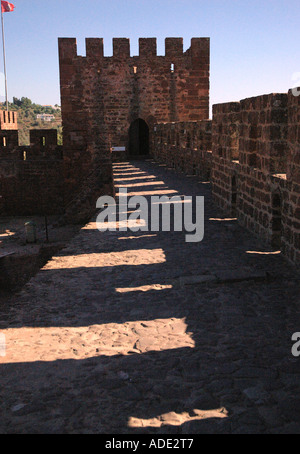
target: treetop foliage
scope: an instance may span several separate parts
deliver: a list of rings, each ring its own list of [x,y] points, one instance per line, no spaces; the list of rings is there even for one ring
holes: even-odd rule
[[[56,109],[50,106],[41,106],[43,105],[33,103],[30,99],[26,97],[22,97],[21,99],[16,98],[18,97],[13,97],[13,103],[9,103],[11,108],[26,110],[30,109],[35,114],[42,114],[44,113],[48,114],[52,114],[56,116],[60,116],[60,112],[59,109]],[[57,105],[53,107],[58,107]]]

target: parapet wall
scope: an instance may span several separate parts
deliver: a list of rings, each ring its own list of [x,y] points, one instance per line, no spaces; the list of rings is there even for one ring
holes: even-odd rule
[[[63,158],[62,147],[57,145],[57,130],[34,130],[30,131],[30,147],[18,146],[18,130],[0,130],[0,215],[14,215],[59,214],[64,212],[64,197]]]
[[[210,180],[212,153],[212,135],[211,128],[213,123],[209,120],[203,120],[198,122],[185,122],[166,124],[159,124],[155,126],[153,134],[152,153],[155,159],[159,162],[164,162],[169,166],[186,173],[190,175],[197,175],[205,179]]]
[[[288,131],[288,151],[289,155],[288,158],[287,175],[288,179],[293,181],[296,184],[300,184],[300,96],[294,96],[293,91],[294,90],[290,90],[288,94],[288,120],[289,124]]]
[[[212,177],[214,197],[220,207],[226,211],[231,206],[233,194],[228,192],[227,188],[231,186],[231,182],[236,172],[236,162],[239,157],[239,137],[240,115],[240,103],[228,103],[226,104],[213,106],[212,143],[213,156],[212,161]]]
[[[192,38],[190,47],[185,53],[183,49],[183,38],[165,38],[165,55],[157,55],[157,38],[139,38],[139,55],[131,57],[130,46],[130,39],[126,38],[113,38],[113,57],[108,57],[104,56],[104,43],[103,38],[86,38],[85,42],[86,46],[86,58],[96,60],[102,59],[113,60],[133,58],[147,59],[156,57],[160,59],[165,58],[180,58],[184,56],[191,57],[195,65],[199,67],[209,62],[209,38]],[[85,58],[78,55],[77,50],[77,42],[76,38],[59,38],[59,47],[62,60],[72,62],[76,57]]]
[[[243,100],[239,102],[221,104],[213,106],[212,134],[212,160],[207,160],[207,150],[203,157],[197,154],[195,168],[206,169],[210,168],[213,196],[218,205],[232,216],[236,216],[240,223],[272,246],[281,250],[285,256],[294,262],[300,263],[300,143],[300,97],[295,97],[291,91],[287,94],[271,94]],[[186,172],[190,172],[190,164],[192,160],[187,147],[172,143],[172,130],[180,128],[180,123],[174,125],[170,123],[156,126],[158,133],[154,131],[154,157]],[[192,144],[203,127],[202,122],[184,124],[184,131],[190,131],[188,142]],[[202,171],[197,174],[205,179],[210,170]]]
[[[230,103],[213,106],[213,122],[214,126],[213,149],[212,189],[214,197],[219,206],[237,216],[241,224],[275,246],[281,243],[279,230],[275,228],[274,213],[277,209],[273,208],[274,196],[278,197],[286,177],[288,162],[288,145],[287,141],[288,125],[288,96],[284,94],[272,94],[246,99],[238,103]]]
[[[41,159],[63,159],[62,147],[57,144],[57,129],[39,129],[37,130],[30,130],[30,146],[19,146],[19,134],[18,130],[0,130],[0,159],[2,160],[6,158],[26,160]]]

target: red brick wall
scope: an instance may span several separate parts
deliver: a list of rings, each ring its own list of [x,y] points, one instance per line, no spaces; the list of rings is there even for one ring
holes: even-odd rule
[[[64,211],[64,185],[62,151],[62,147],[57,146],[57,130],[38,130],[30,131],[31,147],[18,147],[18,131],[10,130],[6,131],[0,130],[0,214],[6,215],[62,214]]]
[[[240,103],[227,103],[213,106],[212,141],[212,149],[213,153],[212,162],[212,188],[214,199],[220,207],[234,215],[236,210],[236,196],[237,194],[235,184],[238,184],[237,174],[239,170],[238,159],[239,161],[239,139],[240,117]]]
[[[1,170],[0,181],[0,191],[2,198],[2,214],[9,215],[41,215],[46,214],[51,215],[64,213],[62,161],[52,160],[16,161],[12,163],[0,161]]]
[[[287,172],[287,103],[288,99],[286,94],[271,94],[247,99],[241,101],[240,140],[239,144],[240,160],[241,164],[256,168],[268,174],[282,174]]]
[[[296,263],[300,263],[300,99],[291,91],[287,94],[271,94],[243,100],[239,102],[213,105],[212,138],[209,136],[211,128],[209,121],[160,124],[156,125],[153,135],[153,155],[158,160],[187,173],[196,173],[202,176],[209,175],[210,167],[213,196],[216,203],[230,215],[237,216],[239,222],[276,249],[280,249],[287,258]],[[210,148],[213,154],[208,159]],[[206,130],[206,139],[202,136]]]
[[[288,95],[284,94],[273,94],[244,100],[239,103],[214,106],[213,131],[213,161],[212,180],[214,197],[219,206],[231,213],[235,212],[240,223],[275,247],[281,249],[284,255],[294,262],[300,263],[300,148],[299,144],[300,108],[300,98],[294,96],[291,90]],[[232,151],[226,130],[231,128],[231,123],[233,116],[239,125],[238,151],[237,162],[229,157],[236,154],[236,145]],[[232,185],[233,177],[235,186],[233,192]]]
[[[237,211],[240,222],[255,233],[269,242],[273,242],[277,229],[274,225],[273,200],[275,194],[280,194],[280,178],[275,177],[276,174],[286,175],[288,157],[287,142],[287,94],[271,94],[241,101],[241,117],[239,147],[240,164]]]
[[[213,167],[212,178],[214,198],[219,205],[232,214],[237,214],[239,221],[253,232],[269,241],[273,241],[275,227],[272,204],[273,194],[280,192],[280,188],[282,177],[275,177],[276,174],[285,174],[287,167],[288,156],[287,149],[287,130],[288,126],[287,111],[287,94],[272,94],[243,100],[239,103],[230,103],[214,106],[213,125]]]

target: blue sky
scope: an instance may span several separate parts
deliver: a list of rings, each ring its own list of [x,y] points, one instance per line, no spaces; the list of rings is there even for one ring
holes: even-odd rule
[[[292,78],[300,71],[300,15],[299,0],[125,0],[10,0],[16,7],[14,12],[4,14],[6,42],[9,98],[27,96],[35,102],[43,104],[60,104],[57,37],[77,37],[79,55],[85,55],[84,41],[85,37],[104,37],[105,55],[112,55],[112,37],[130,37],[132,55],[138,54],[138,37],[158,37],[158,54],[164,55],[164,37],[183,37],[185,49],[189,48],[191,37],[211,37],[211,104],[239,100],[243,98],[273,92],[285,92],[295,84]],[[4,70],[1,58],[0,72]]]

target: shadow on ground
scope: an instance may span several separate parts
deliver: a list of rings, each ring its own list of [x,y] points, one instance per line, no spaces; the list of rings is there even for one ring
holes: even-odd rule
[[[299,308],[299,274],[283,258],[218,211],[212,204],[209,185],[199,183],[196,178],[188,178],[148,161],[114,165],[117,185],[143,182],[145,186],[133,186],[127,190],[138,194],[155,190],[176,191],[181,195],[203,195],[205,199],[205,237],[202,243],[185,243],[184,233],[172,232],[98,232],[94,219],[9,303],[10,311],[2,311],[0,330],[7,337],[7,356],[1,359],[1,416],[0,433],[104,433],[108,434],[135,433],[294,433],[300,431],[299,361],[291,356],[291,335],[300,329]],[[149,185],[156,178],[159,185]]]

